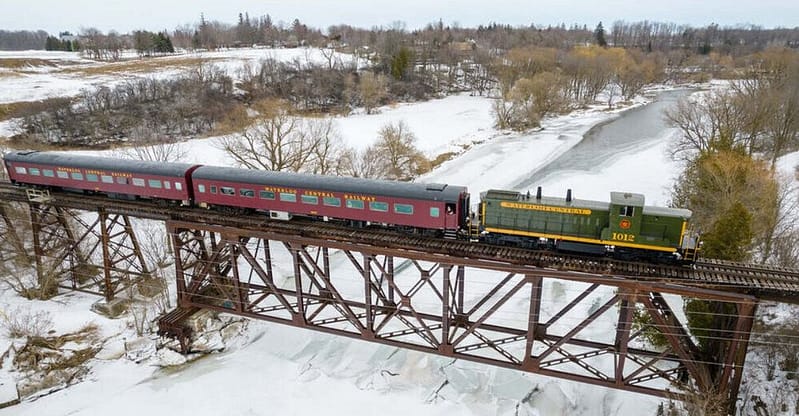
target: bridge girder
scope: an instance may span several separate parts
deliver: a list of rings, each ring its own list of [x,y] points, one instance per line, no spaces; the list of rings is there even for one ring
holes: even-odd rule
[[[664,397],[679,398],[685,393],[716,392],[734,404],[740,381],[757,299],[746,295],[604,275],[545,269],[536,267],[387,248],[240,228],[179,221],[166,221],[177,255],[176,269],[179,307],[185,310],[207,309],[405,348],[539,374]],[[687,298],[734,305],[733,330],[716,332],[723,347],[717,362],[708,362],[699,354],[695,336],[691,336],[671,303]],[[666,342],[655,348],[647,340],[653,333]]]

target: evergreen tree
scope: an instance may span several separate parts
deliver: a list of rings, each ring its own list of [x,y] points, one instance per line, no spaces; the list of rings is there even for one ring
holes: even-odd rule
[[[604,47],[608,47],[607,42],[605,38],[605,31],[602,22],[599,22],[594,32],[595,39],[598,46]]]
[[[392,58],[390,64],[390,72],[392,77],[397,80],[407,79],[408,71],[412,65],[413,53],[409,48],[401,47],[397,53]]]

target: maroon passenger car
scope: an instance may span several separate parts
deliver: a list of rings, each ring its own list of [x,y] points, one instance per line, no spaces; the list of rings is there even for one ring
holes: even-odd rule
[[[129,160],[79,155],[55,152],[15,151],[4,154],[4,162],[10,178],[12,182],[107,194],[112,197],[133,198],[153,198],[176,201],[189,205],[192,201],[190,178],[190,173],[200,165]]]
[[[365,222],[444,231],[457,231],[465,228],[469,204],[468,195],[466,187],[441,184],[423,184],[282,172],[247,170],[203,165],[192,172],[195,202],[201,206],[235,206],[267,211],[272,218],[289,219],[294,215],[298,215],[349,220],[355,222]]]

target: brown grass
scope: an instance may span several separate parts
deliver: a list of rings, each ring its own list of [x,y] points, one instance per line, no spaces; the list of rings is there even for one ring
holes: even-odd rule
[[[163,58],[150,58],[100,64],[91,66],[73,67],[63,69],[61,73],[85,75],[103,75],[123,73],[140,73],[149,72],[160,69],[182,69],[194,67],[217,60],[217,58],[193,58],[171,57]]]
[[[21,102],[4,103],[0,104],[0,121],[2,121],[14,118],[18,118],[36,114],[48,108],[48,105],[46,101],[19,101]]]
[[[0,58],[0,68],[17,69],[23,69],[27,67],[56,67],[62,61],[57,62],[53,60],[44,59],[38,58]]]
[[[435,168],[447,161],[451,159],[457,155],[457,153],[453,152],[446,152],[436,156],[435,158],[430,161],[431,167],[431,168]]]

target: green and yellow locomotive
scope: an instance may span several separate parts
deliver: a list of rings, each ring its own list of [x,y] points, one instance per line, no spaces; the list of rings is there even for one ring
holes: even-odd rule
[[[530,248],[545,248],[599,255],[611,255],[617,258],[632,260],[691,262],[695,260],[699,246],[699,235],[689,228],[691,210],[650,206],[644,205],[644,195],[632,193],[611,192],[610,203],[597,201],[572,199],[571,189],[564,198],[542,196],[540,186],[534,196],[512,191],[490,190],[481,194],[480,211],[480,240],[492,244],[511,245]]]

